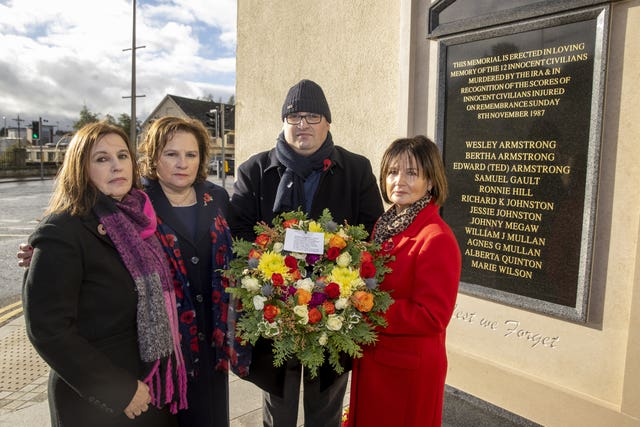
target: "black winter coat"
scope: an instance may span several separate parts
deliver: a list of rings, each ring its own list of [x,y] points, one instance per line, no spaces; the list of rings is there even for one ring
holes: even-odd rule
[[[174,425],[176,421],[166,408],[161,411],[150,405],[149,410],[133,420],[128,419],[122,412],[131,400],[144,373],[138,350],[136,318],[137,298],[134,282],[110,239],[98,231],[99,220],[92,214],[82,217],[60,214],[48,216],[38,227],[29,240],[34,249],[33,257],[23,285],[23,297],[27,333],[36,350],[51,367],[48,395],[53,427],[60,426],[147,426],[151,427]]]
[[[348,151],[337,145],[331,156],[331,165],[323,172],[314,197],[309,217],[318,218],[326,207],[330,210],[334,221],[341,224],[346,220],[351,225],[363,224],[370,233],[375,223],[384,210],[377,184],[369,160],[362,156]],[[231,201],[232,211],[229,221],[233,236],[252,241],[256,238],[252,227],[259,221],[270,223],[275,215],[273,207],[279,182],[285,168],[276,158],[275,149],[257,154],[251,157],[239,167]]]
[[[348,151],[337,145],[330,156],[331,164],[323,171],[311,205],[310,218],[318,218],[325,208],[329,209],[335,222],[342,223],[346,220],[351,225],[363,224],[370,234],[375,223],[383,212],[383,205],[376,181],[369,160],[362,156]],[[231,212],[229,222],[233,236],[251,241],[256,237],[253,228],[258,221],[270,223],[276,214],[273,209],[277,189],[285,167],[277,160],[275,149],[252,156],[239,167],[231,201]],[[249,376],[246,379],[254,383],[267,392],[282,396],[286,366],[274,368],[271,343],[265,340],[258,340],[253,350]],[[333,383],[338,376],[327,361],[319,370],[320,386],[323,391]],[[342,362],[342,366],[350,366],[350,359],[346,358]]]

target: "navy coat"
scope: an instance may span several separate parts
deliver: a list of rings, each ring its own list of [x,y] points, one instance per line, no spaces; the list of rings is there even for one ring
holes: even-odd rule
[[[228,373],[214,370],[215,350],[212,341],[213,331],[211,286],[213,271],[221,267],[213,262],[210,228],[217,215],[227,216],[229,208],[229,196],[225,189],[208,181],[194,184],[197,203],[195,234],[184,223],[185,219],[179,217],[181,208],[173,208],[158,182],[154,180],[145,180],[145,189],[160,220],[175,233],[182,260],[186,268],[190,297],[193,302],[198,330],[199,352],[198,374],[189,376],[187,389],[189,408],[178,413],[180,427],[197,426],[220,427],[229,426],[228,387]],[[188,337],[183,336],[181,344],[184,349],[189,346]],[[205,206],[204,202],[204,193],[208,193],[211,199]]]

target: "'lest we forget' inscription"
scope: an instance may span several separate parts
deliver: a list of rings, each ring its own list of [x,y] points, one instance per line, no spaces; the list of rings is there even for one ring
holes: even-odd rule
[[[536,305],[565,308],[576,309],[584,266],[580,256],[591,256],[584,251],[585,188],[588,177],[594,67],[594,55],[596,51],[596,20],[587,20],[486,39],[447,45],[445,53],[444,92],[443,153],[451,192],[442,213],[444,218],[454,230],[463,254],[462,283],[490,298],[498,293],[501,300],[536,309]]]

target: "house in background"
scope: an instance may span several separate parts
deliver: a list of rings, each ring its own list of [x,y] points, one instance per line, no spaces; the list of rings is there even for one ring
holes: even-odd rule
[[[211,134],[212,159],[222,159],[224,150],[224,157],[227,162],[228,168],[227,173],[232,173],[234,163],[235,133],[235,105],[187,98],[168,94],[164,98],[145,120],[142,124],[142,130],[146,129],[155,120],[168,115],[200,120],[207,128]],[[220,119],[220,112],[223,106],[225,111],[224,118],[224,132],[218,132],[218,129],[211,125],[211,118],[207,114],[211,114],[212,109],[217,111],[212,115]]]

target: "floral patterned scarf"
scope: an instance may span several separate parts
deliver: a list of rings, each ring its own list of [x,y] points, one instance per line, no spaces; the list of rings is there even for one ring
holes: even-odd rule
[[[209,228],[209,234],[211,238],[212,270],[209,296],[212,300],[212,340],[214,348],[214,370],[228,371],[230,363],[237,366],[249,367],[249,355],[242,352],[239,345],[230,345],[228,341],[228,318],[229,294],[224,291],[228,286],[228,282],[222,278],[220,270],[228,268],[232,255],[231,249],[232,241],[228,225],[220,210]],[[200,354],[200,343],[198,339],[199,330],[195,317],[194,297],[191,293],[187,272],[180,248],[180,243],[176,234],[169,226],[158,218],[157,234],[170,264],[176,296],[181,346],[189,376],[198,376]]]
[[[421,210],[431,202],[431,194],[427,194],[426,196],[413,203],[413,204],[399,213],[397,213],[395,204],[385,211],[376,224],[374,231],[373,239],[377,244],[381,244],[390,238],[405,230],[410,225]]]

